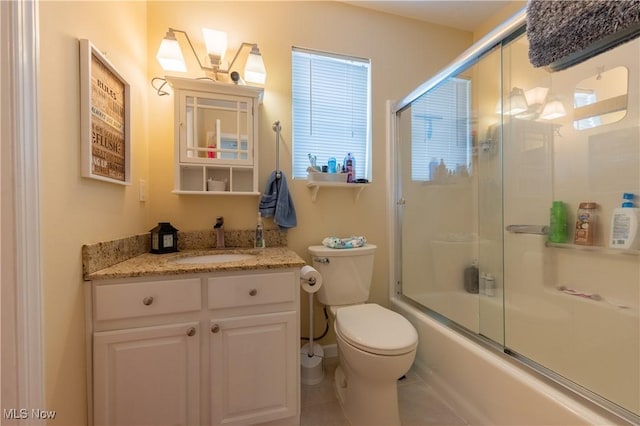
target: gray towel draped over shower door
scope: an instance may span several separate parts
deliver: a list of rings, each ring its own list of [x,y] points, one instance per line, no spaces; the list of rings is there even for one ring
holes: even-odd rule
[[[552,72],[567,68],[634,38],[640,36],[640,0],[529,0],[527,7],[527,35],[529,42],[529,58],[532,65],[536,67],[547,66]]]

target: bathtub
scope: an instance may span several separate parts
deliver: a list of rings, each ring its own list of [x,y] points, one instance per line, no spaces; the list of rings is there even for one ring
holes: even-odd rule
[[[626,425],[631,424],[601,407],[579,396],[523,365],[509,356],[475,341],[444,325],[407,303],[395,297],[390,299],[390,308],[405,316],[417,329],[419,336],[419,344],[414,367],[417,373],[442,396],[454,411],[471,425],[527,425],[563,426],[572,425]]]

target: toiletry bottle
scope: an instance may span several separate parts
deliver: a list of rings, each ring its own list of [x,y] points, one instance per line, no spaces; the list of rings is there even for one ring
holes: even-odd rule
[[[638,225],[640,213],[640,209],[634,206],[633,200],[635,195],[631,193],[623,193],[623,202],[620,208],[614,209],[611,220],[611,230],[610,247],[615,248],[630,249],[634,249],[638,247]]]
[[[347,174],[347,183],[351,183],[355,181],[355,159],[352,155],[351,153],[348,153],[344,160],[344,164],[345,170]]]
[[[334,157],[330,157],[328,160],[327,165],[328,163],[328,173],[337,173],[337,163],[335,158]]]
[[[563,201],[553,201],[550,211],[550,218],[549,241],[555,243],[566,243],[568,238],[567,221],[567,216],[565,207]]]
[[[576,225],[574,239],[574,243],[580,245],[593,245],[597,219],[596,209],[598,205],[594,202],[581,202],[579,206],[577,213]]]
[[[496,297],[497,285],[496,279],[494,275],[490,273],[486,273],[485,276],[485,292],[486,296],[491,297]]]
[[[466,267],[464,271],[464,289],[469,293],[478,294],[479,290],[479,270],[477,265],[477,261],[478,260],[474,259],[470,266]]]
[[[443,182],[447,179],[448,175],[448,171],[443,159],[440,159],[440,162],[436,168],[435,177],[435,181],[442,182]]]
[[[482,295],[486,295],[486,273],[484,272],[480,272],[479,275],[479,294]]]
[[[429,168],[429,180],[433,182],[436,178],[436,173],[438,165],[438,160],[434,157],[433,156],[428,166]]]
[[[255,238],[254,247],[257,248],[265,248],[266,244],[265,245],[264,233],[263,224],[261,214],[262,213],[258,212],[258,218],[256,227],[255,232]]]
[[[210,144],[212,145],[208,145],[209,150],[207,152],[207,157],[210,158],[216,158],[216,145],[214,144]]]

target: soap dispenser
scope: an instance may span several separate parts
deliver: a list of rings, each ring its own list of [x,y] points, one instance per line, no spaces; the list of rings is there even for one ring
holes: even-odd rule
[[[263,224],[261,214],[262,213],[258,212],[258,218],[256,227],[255,232],[255,240],[254,247],[257,248],[265,248],[266,244],[265,245],[264,233]]]

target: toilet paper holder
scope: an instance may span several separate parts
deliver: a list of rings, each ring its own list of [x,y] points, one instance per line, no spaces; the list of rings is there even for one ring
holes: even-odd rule
[[[301,277],[300,280],[303,281],[307,282],[308,284],[312,286],[316,284],[316,278],[314,277],[305,278]]]

